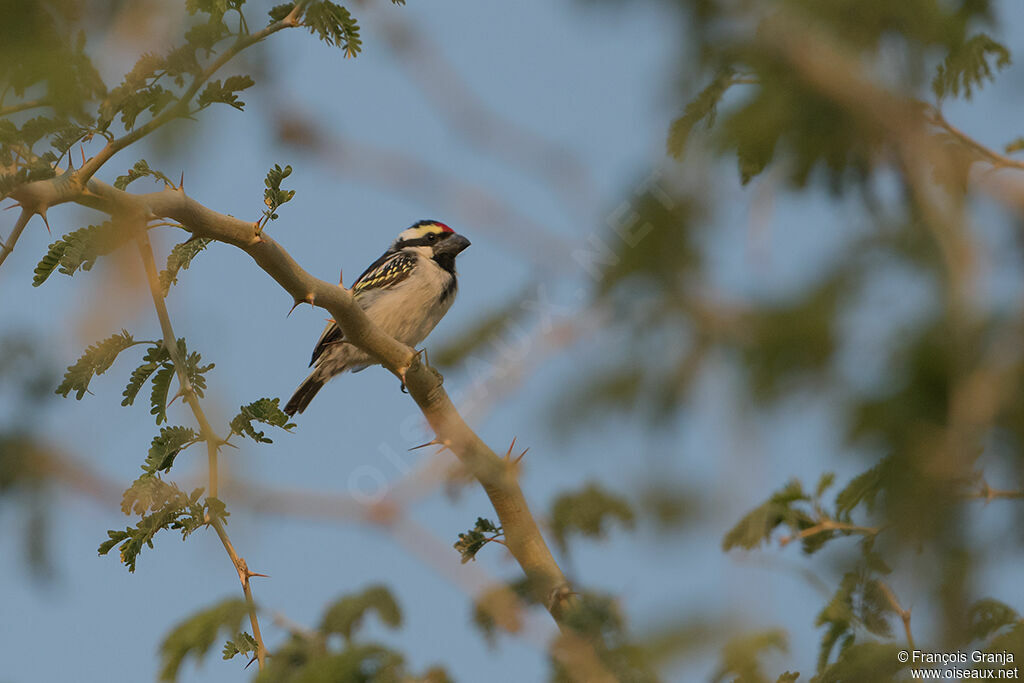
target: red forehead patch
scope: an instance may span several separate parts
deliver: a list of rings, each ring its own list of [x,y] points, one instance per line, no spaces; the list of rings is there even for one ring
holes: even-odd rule
[[[441,228],[442,232],[448,233],[452,233],[455,231],[454,230],[445,224],[438,222],[434,224]]]

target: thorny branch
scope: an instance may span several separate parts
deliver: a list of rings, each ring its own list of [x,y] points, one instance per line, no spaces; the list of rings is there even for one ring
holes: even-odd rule
[[[442,378],[436,370],[421,362],[415,351],[381,332],[355,302],[350,291],[336,284],[317,279],[307,272],[264,231],[257,234],[257,224],[219,213],[186,196],[181,188],[166,187],[160,192],[136,195],[121,191],[95,179],[89,182],[85,192],[68,191],[58,178],[30,183],[16,190],[16,198],[24,204],[45,207],[71,201],[112,214],[176,220],[195,237],[204,237],[232,245],[246,252],[299,303],[308,303],[326,309],[344,332],[346,339],[367,352],[402,380],[442,444],[448,447],[485,489],[505,531],[507,546],[528,578],[534,598],[548,609],[563,633],[557,650],[582,681],[613,681],[598,659],[591,643],[580,637],[566,622],[567,612],[577,600],[539,530],[516,478],[515,468],[502,460],[465,423],[442,386]]]
[[[224,442],[214,431],[188,378],[183,360],[178,351],[177,343],[160,286],[153,252],[143,218],[131,221],[130,227],[134,230],[136,244],[143,263],[149,287],[163,335],[163,343],[172,361],[179,382],[181,395],[192,411],[199,425],[202,439],[206,442],[208,454],[209,476],[208,496],[216,499],[218,492],[218,450]],[[216,514],[210,514],[207,520],[216,532],[238,573],[247,605],[254,638],[257,644],[257,655],[258,665],[261,670],[265,663],[266,649],[259,626],[257,609],[253,598],[249,579],[256,574],[250,572],[244,559],[238,555],[227,533],[222,520]]]

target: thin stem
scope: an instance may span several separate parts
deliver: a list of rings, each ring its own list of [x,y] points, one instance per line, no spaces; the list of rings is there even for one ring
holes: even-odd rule
[[[238,573],[249,612],[250,622],[253,632],[253,636],[257,644],[257,657],[258,667],[262,670],[265,664],[266,652],[258,620],[257,611],[250,584],[250,578],[255,575],[248,569],[246,561],[238,555],[228,535],[221,519],[215,516],[211,515],[209,519],[210,524],[215,530]]]
[[[50,106],[48,101],[44,100],[33,100],[29,101],[23,102],[4,107],[0,107],[0,117],[7,116],[34,108]]]
[[[914,641],[911,629],[911,611],[908,609],[903,609],[892,590],[886,583],[879,581],[878,584],[893,610],[900,616],[904,626],[905,634],[909,650],[914,650]]]
[[[979,491],[971,494],[968,497],[984,499],[986,503],[996,499],[1020,499],[1024,498],[1024,490],[1004,490],[991,488],[986,481],[982,480]]]
[[[22,209],[14,227],[11,232],[6,241],[0,241],[0,265],[2,265],[6,259],[13,251],[15,245],[33,214],[29,209]]]
[[[803,540],[821,533],[833,531],[843,531],[871,536],[877,535],[882,529],[878,527],[868,527],[840,522],[826,518],[817,524],[792,535],[781,538],[779,542],[781,546],[785,546],[796,540]]]
[[[1018,170],[1024,170],[1024,161],[1017,160],[996,152],[966,134],[951,124],[944,116],[938,108],[933,106],[926,109],[926,116],[931,124],[944,130],[962,144],[975,152],[989,163],[998,168],[1010,168]]]
[[[140,219],[134,225],[136,242],[145,270],[151,294],[164,338],[164,344],[173,363],[184,401],[189,405],[200,427],[200,435],[207,445],[209,474],[208,498],[216,498],[218,491],[218,463],[217,459],[219,447],[225,441],[218,437],[204,412],[185,370],[183,360],[180,356],[176,340],[160,285],[152,247],[148,234]],[[244,559],[239,556],[231,542],[221,519],[211,513],[208,522],[215,530],[238,573],[247,604],[254,637],[257,644],[257,657],[259,668],[263,668],[265,661],[265,647],[259,627],[257,610],[248,579],[253,575],[249,570]]]

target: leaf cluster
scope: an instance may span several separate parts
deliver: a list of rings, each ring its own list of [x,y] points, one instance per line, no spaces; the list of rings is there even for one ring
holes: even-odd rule
[[[723,536],[722,550],[752,549],[768,542],[780,527],[787,528],[791,534],[788,540],[801,537],[802,549],[807,554],[813,554],[834,538],[857,533],[865,534],[869,541],[879,530],[866,527],[855,527],[850,523],[852,511],[863,502],[869,511],[877,492],[877,479],[870,473],[856,477],[835,495],[835,503],[831,508],[822,499],[835,480],[833,473],[825,473],[820,479],[813,493],[805,492],[800,482],[793,480],[771,495],[766,501],[749,512]]]
[[[348,58],[354,57],[361,51],[362,45],[358,23],[346,8],[328,0],[320,0],[304,3],[302,22],[310,32],[328,45],[340,47]],[[292,5],[281,5],[272,9],[270,14],[273,19],[280,20],[291,11]]]
[[[265,179],[264,202],[267,208],[263,213],[263,225],[271,220],[275,220],[279,217],[277,213],[278,208],[292,199],[295,194],[295,190],[285,190],[281,188],[282,181],[292,173],[292,168],[289,164],[282,168],[279,164],[275,164],[273,168],[269,170]]]
[[[453,547],[459,552],[463,564],[471,560],[475,560],[477,554],[488,542],[497,541],[503,536],[502,528],[487,518],[478,517],[473,528],[465,532],[458,534],[458,539]]]
[[[120,559],[130,572],[135,572],[137,560],[144,547],[153,548],[153,539],[159,531],[166,529],[180,531],[183,539],[202,526],[206,524],[207,514],[212,508],[214,513],[220,511],[211,507],[211,499],[201,500],[203,489],[199,488],[187,494],[174,484],[163,480],[154,475],[144,474],[125,492],[121,509],[127,514],[134,512],[141,515],[139,521],[133,526],[129,526],[122,530],[108,530],[108,539],[100,545],[98,551],[100,555],[105,555],[118,546]]]
[[[994,80],[995,73],[1011,65],[1011,54],[1007,47],[982,32],[973,36],[951,50],[938,68],[932,82],[932,90],[936,98],[940,101],[948,96],[971,98],[975,89],[980,89],[986,81]],[[994,64],[989,63],[994,59]]]

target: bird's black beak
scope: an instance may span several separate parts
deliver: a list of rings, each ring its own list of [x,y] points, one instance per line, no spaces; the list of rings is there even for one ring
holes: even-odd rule
[[[459,234],[453,234],[439,244],[434,249],[435,255],[439,253],[457,255],[471,245],[470,241],[466,238]]]

